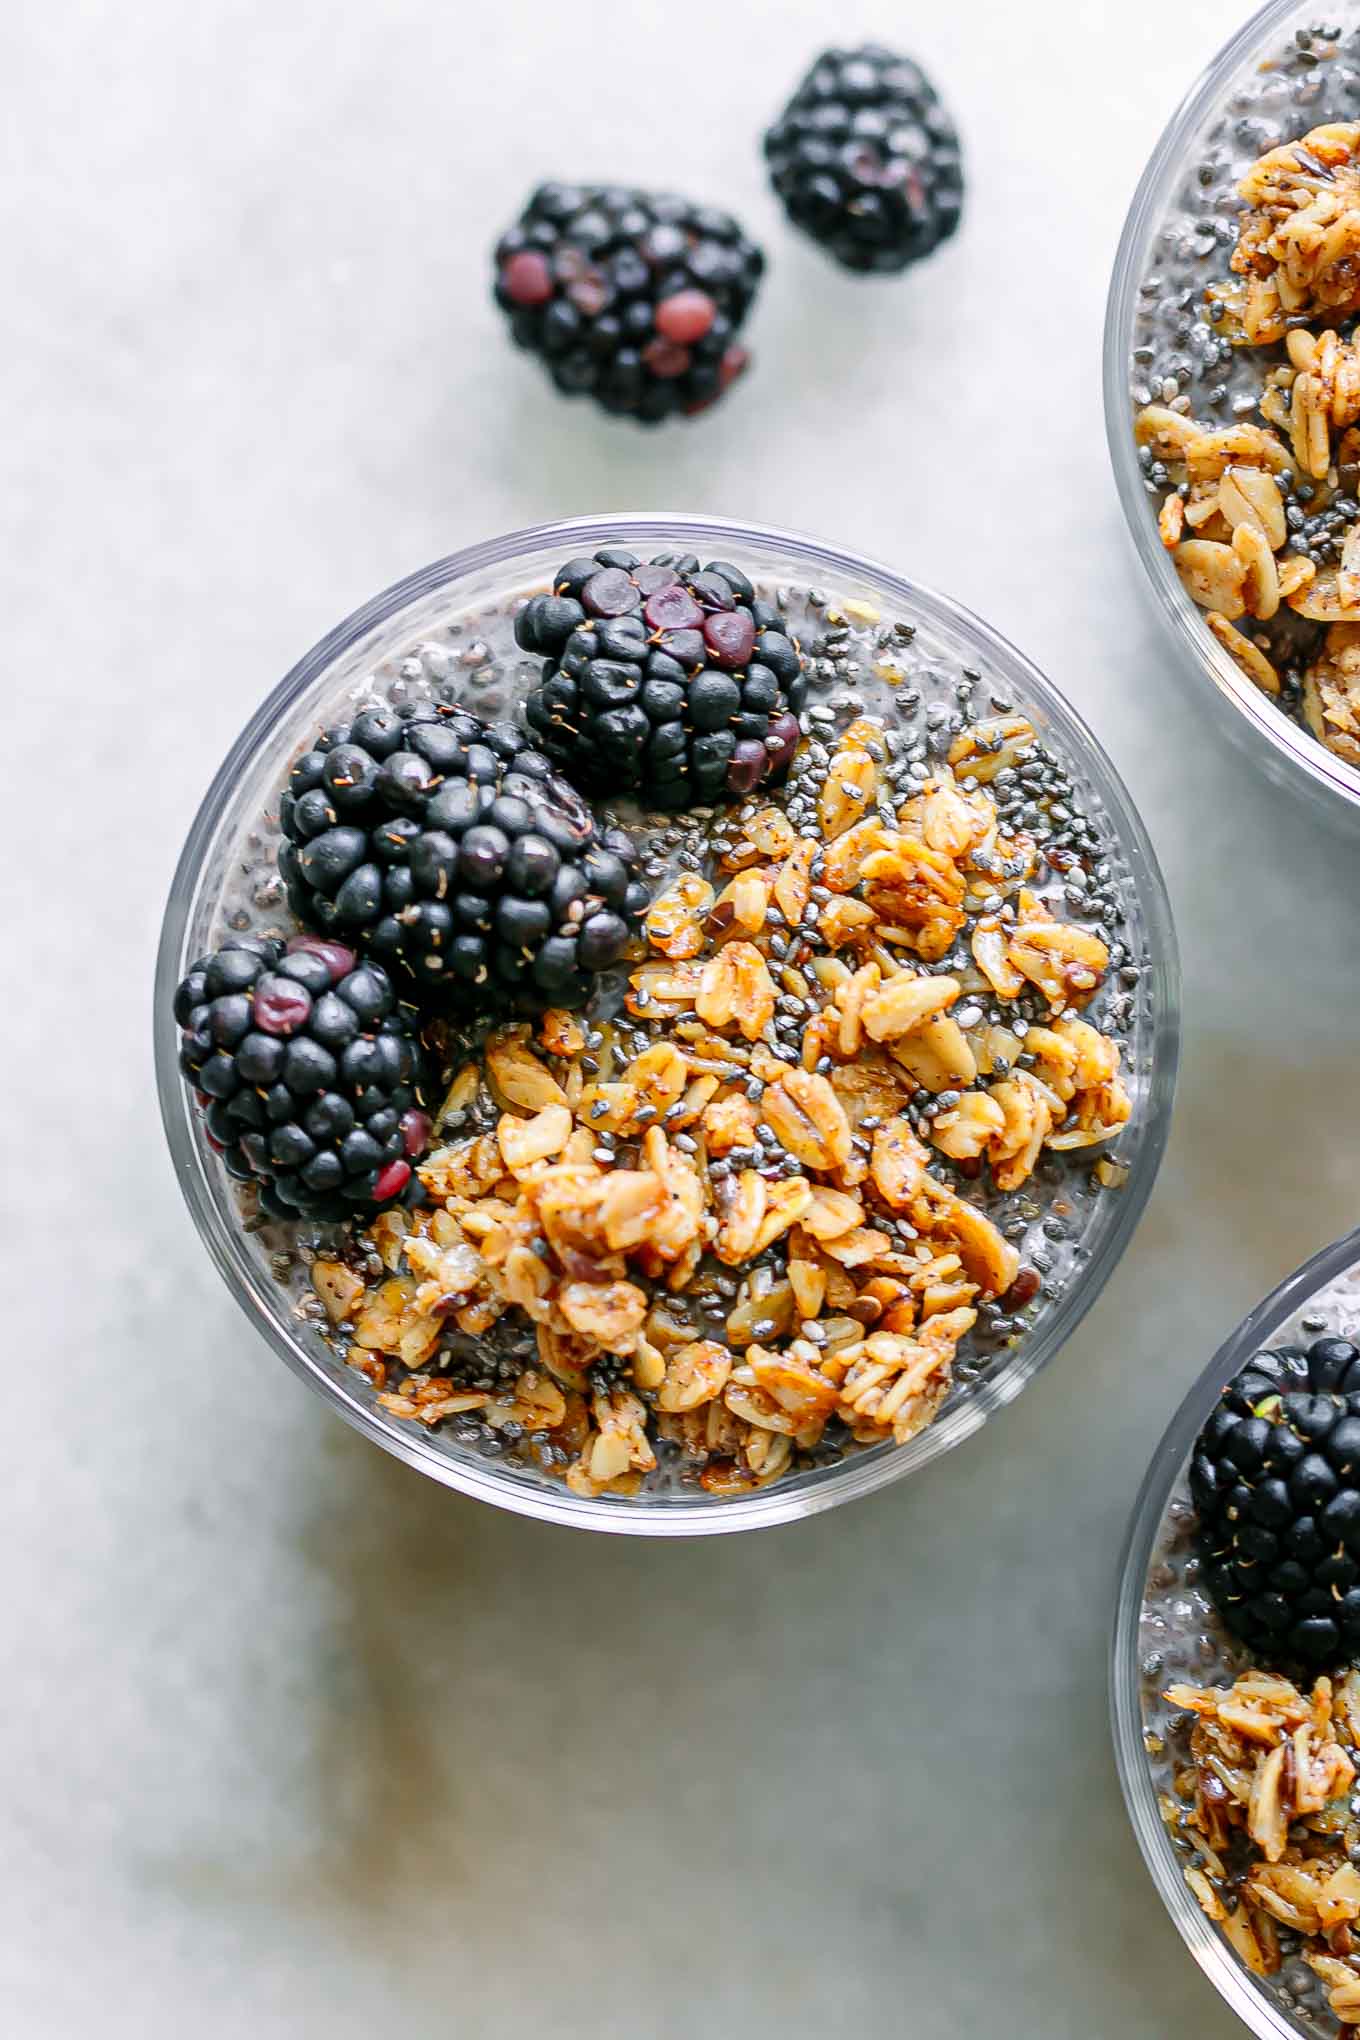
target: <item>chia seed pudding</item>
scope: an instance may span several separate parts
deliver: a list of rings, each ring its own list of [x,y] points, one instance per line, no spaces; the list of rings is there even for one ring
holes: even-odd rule
[[[1352,231],[1360,249],[1360,209],[1351,208],[1352,168],[1360,152],[1360,30],[1353,5],[1326,11],[1282,10],[1274,26],[1242,53],[1222,95],[1175,150],[1180,173],[1163,212],[1142,241],[1149,264],[1119,346],[1131,348],[1125,386],[1147,508],[1186,593],[1205,614],[1201,624],[1256,690],[1236,688],[1239,700],[1277,742],[1276,712],[1309,732],[1341,766],[1333,781],[1360,793],[1360,653],[1352,645],[1360,615],[1360,445],[1360,373],[1350,382],[1359,294],[1349,281]]]
[[[1196,1388],[1173,1428],[1177,1441],[1190,1447],[1168,1473],[1148,1557],[1116,1676],[1134,1683],[1141,1756],[1121,1744],[1121,1761],[1142,1767],[1157,1804],[1162,1832],[1154,1845],[1151,1818],[1138,1818],[1147,1795],[1141,1783],[1129,1794],[1144,1847],[1183,1932],[1198,1945],[1183,1914],[1187,1893],[1172,1897],[1156,1853],[1224,1939],[1221,1955],[1249,1976],[1253,1995],[1285,2016],[1289,2030],[1321,2039],[1360,2020],[1360,1972],[1349,1959],[1357,1947],[1347,1922],[1360,1917],[1360,1877],[1354,1881],[1355,1902],[1314,1917],[1309,1882],[1291,1883],[1296,1862],[1317,1887],[1342,1866],[1360,1865],[1360,1674],[1347,1669],[1347,1654],[1305,1672],[1290,1664],[1285,1673],[1233,1637],[1205,1585],[1188,1472],[1213,1391],[1251,1369],[1254,1357],[1317,1348],[1318,1340],[1342,1340],[1360,1348],[1360,1267],[1354,1238],[1318,1259],[1331,1265],[1320,1285],[1307,1294],[1306,1270],[1294,1281],[1299,1300],[1275,1320],[1271,1304],[1254,1314],[1266,1336],[1260,1343],[1237,1344],[1209,1385]],[[1282,1812],[1272,1846],[1260,1787],[1211,1835],[1204,1821],[1203,1780],[1225,1807],[1236,1789],[1245,1794],[1273,1741],[1299,1733],[1310,1737],[1312,1762],[1327,1748],[1331,1770],[1311,1803]],[[1216,1710],[1226,1703],[1230,1725],[1244,1702],[1266,1718],[1249,1724],[1246,1742],[1237,1744]],[[1312,1670],[1326,1671],[1321,1710]],[[1295,1764],[1291,1755],[1283,1784],[1294,1790]]]
[[[413,1162],[424,1192],[352,1226],[278,1217],[216,1169],[195,1127],[214,1202],[268,1276],[289,1341],[383,1429],[415,1434],[422,1454],[505,1470],[516,1482],[634,1506],[744,1497],[772,1483],[812,1483],[848,1459],[883,1458],[1014,1372],[1030,1344],[1080,1304],[1091,1260],[1104,1269],[1131,1178],[1140,1201],[1157,1150],[1169,956],[1150,949],[1143,850],[1120,835],[1084,759],[1050,733],[1044,711],[925,616],[883,608],[871,577],[840,588],[757,577],[757,593],[803,650],[799,748],[786,784],[675,817],[595,802],[595,827],[631,832],[651,901],[641,934],[580,1009],[524,1020],[467,1008],[440,1031],[426,1152]],[[229,827],[209,847],[181,956],[237,940],[298,938],[278,869],[280,787],[317,727],[374,709],[457,705],[490,722],[517,714],[541,668],[515,645],[515,618],[544,579],[491,574],[369,633],[315,679],[287,724],[246,745]],[[661,1208],[595,1242],[595,1269],[555,1232],[545,1190],[572,1168],[571,1225],[593,1196],[662,1183],[703,1218],[667,1260]],[[906,814],[929,874],[897,868]]]

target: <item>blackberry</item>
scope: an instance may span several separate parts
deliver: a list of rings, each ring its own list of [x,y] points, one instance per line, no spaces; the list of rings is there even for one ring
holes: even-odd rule
[[[1260,1354],[1227,1387],[1195,1446],[1189,1474],[1205,1585],[1228,1628],[1267,1665],[1340,1665],[1360,1654],[1360,1350],[1348,1340],[1322,1337],[1303,1351],[1290,1348]]]
[[[389,969],[399,984],[443,992],[449,1005],[474,1002],[481,1010],[503,998],[527,1009],[583,1003],[595,974],[619,960],[649,895],[636,876],[637,851],[626,831],[599,831],[580,796],[513,724],[487,725],[457,708],[429,705],[367,708],[348,723],[328,730],[295,762],[279,809],[284,836],[278,862],[294,912],[307,926],[354,944]]]
[[[710,406],[748,366],[749,356],[735,338],[754,300],[765,257],[729,215],[669,194],[651,194],[626,188],[548,183],[540,187],[495,249],[495,294],[519,346],[542,357],[556,387],[566,395],[590,394],[604,410],[652,425],[676,413],[693,414]]]
[[[790,218],[847,268],[859,272],[892,273],[928,255],[955,231],[961,214],[963,186],[958,135],[930,82],[915,63],[877,45],[849,51],[830,49],[817,58],[763,142],[773,184]]]
[[[650,806],[672,810],[746,794],[787,774],[801,735],[795,711],[804,693],[801,653],[777,609],[756,600],[751,583],[738,568],[719,561],[701,569],[698,557],[663,553],[645,564],[627,550],[604,549],[589,557],[570,560],[557,572],[551,594],[534,597],[516,618],[516,639],[525,651],[548,656],[525,705],[525,721],[547,755],[585,786],[635,791]]]
[[[419,1191],[411,1167],[427,1147],[432,1124],[425,1108],[429,1074],[411,1009],[401,1004],[386,972],[337,943],[303,935],[291,941],[235,939],[193,964],[176,991],[174,1013],[181,1030],[180,1069],[204,1104],[208,1134],[232,1177],[259,1185],[261,1203],[273,1216],[338,1221],[407,1199]]]

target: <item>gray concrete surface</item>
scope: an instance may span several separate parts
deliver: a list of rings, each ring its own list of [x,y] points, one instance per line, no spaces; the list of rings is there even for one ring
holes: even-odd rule
[[[1126,1830],[1107,1741],[1103,1666],[1116,1558],[1137,1477],[1183,1385],[1245,1308],[1357,1209],[1353,856],[1223,751],[1141,598],[1107,470],[1099,408],[1099,324],[1113,245],[1133,183],[1173,101],[1240,14],[1238,0],[902,9],[867,0],[849,20],[808,0],[461,7],[418,1],[18,1],[1,28],[3,695],[7,1442],[0,1549],[6,1611],[0,1780],[0,2030],[18,2040],[357,2040],[357,2035],[628,2036],[1001,2033],[1054,2040],[1237,2032],[1172,1935]],[[977,607],[1039,660],[1098,728],[1144,807],[1173,889],[1186,963],[1187,1055],[1171,1155],[1134,1249],[1076,1340],[1020,1405],[918,1481],[850,1510],[761,1538],[657,1549],[542,1530],[440,1492],[344,1430],[274,1363],[228,1299],[181,1210],[153,1109],[148,1020],[153,941],[178,844],[221,753],[265,688],[344,611],[400,574],[479,535],[562,513],[684,507],[790,523],[886,558]],[[485,295],[485,250],[532,178],[553,172],[682,184],[741,210],[773,251],[749,386],[695,427],[649,438],[560,403],[503,341]],[[814,46],[859,27],[909,44],[941,79],[966,131],[971,191],[965,232],[916,278],[879,288],[838,276],[780,228],[754,151],[758,129]]]

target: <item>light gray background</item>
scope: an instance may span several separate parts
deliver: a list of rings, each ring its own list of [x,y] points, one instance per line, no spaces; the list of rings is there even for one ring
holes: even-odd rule
[[[1076,2040],[1239,2030],[1185,1957],[1138,1860],[1117,1795],[1106,1731],[1105,1647],[1119,1543],[1140,1471],[1185,1384],[1249,1304],[1357,1214],[1353,855],[1224,752],[1142,599],[1107,468],[1099,405],[1099,322],[1116,236],[1138,172],[1175,100],[1242,12],[1237,0],[902,7],[681,1],[131,1],[11,0],[2,24],[3,650],[6,1365],[0,2028],[19,2039],[441,2036],[1014,2035]],[[222,752],[260,696],[331,623],[393,578],[476,537],[561,513],[687,507],[790,524],[879,556],[974,605],[1039,661],[1095,724],[1143,806],[1170,880],[1186,964],[1186,1056],[1171,1155],[1135,1245],[1080,1335],[1014,1411],[910,1486],[780,1533],[660,1549],[533,1527],[428,1486],[327,1416],[246,1328],[193,1236],[165,1159],[152,1096],[147,1009],[154,938],[177,848]],[[486,296],[486,248],[543,174],[671,182],[736,208],[771,249],[749,383],[707,419],[651,437],[560,401],[504,341]],[[965,230],[939,259],[898,284],[845,279],[781,228],[756,157],[757,132],[817,45],[862,28],[921,55],[962,121],[971,183]]]

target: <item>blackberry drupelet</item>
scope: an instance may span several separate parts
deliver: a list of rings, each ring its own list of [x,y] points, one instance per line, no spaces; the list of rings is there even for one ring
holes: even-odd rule
[[[429,1074],[411,1009],[401,1004],[386,972],[337,943],[303,935],[290,942],[237,938],[193,965],[177,989],[173,1009],[181,1031],[181,1072],[204,1102],[208,1134],[232,1177],[259,1185],[261,1204],[272,1216],[337,1221],[379,1210],[417,1192],[412,1166],[427,1147],[432,1124],[425,1109]]]
[[[916,63],[872,44],[853,51],[827,50],[816,60],[763,142],[773,184],[791,219],[846,267],[859,272],[893,273],[925,257],[956,230],[962,209],[963,184],[958,135],[932,86]]]
[[[1268,1666],[1341,1666],[1360,1655],[1360,1349],[1345,1339],[1321,1338],[1307,1348],[1261,1353],[1228,1385],[1197,1442],[1189,1471],[1204,1584],[1229,1629]]]
[[[516,639],[524,650],[547,658],[525,705],[525,722],[546,753],[584,787],[635,791],[646,805],[673,810],[745,795],[786,775],[800,740],[796,711],[805,689],[800,652],[777,609],[756,600],[751,583],[737,567],[716,561],[701,569],[698,557],[665,553],[646,563],[626,550],[606,549],[568,562],[556,573],[552,594],[532,598],[516,620]]]
[[[751,306],[764,266],[764,256],[729,215],[673,196],[613,187],[548,183],[539,188],[495,249],[495,294],[518,344],[541,357],[558,389],[567,395],[590,394],[606,411],[654,424],[676,413],[691,414],[707,409],[745,369],[750,357],[735,338]]]
[[[446,993],[450,1005],[512,1001],[525,1010],[584,1002],[596,974],[619,960],[649,895],[636,876],[637,851],[626,831],[598,831],[588,806],[513,724],[486,725],[464,710],[428,705],[366,708],[350,722],[327,730],[295,763],[279,811],[284,835],[278,859],[293,910],[307,925],[355,944],[390,970],[398,984]]]

